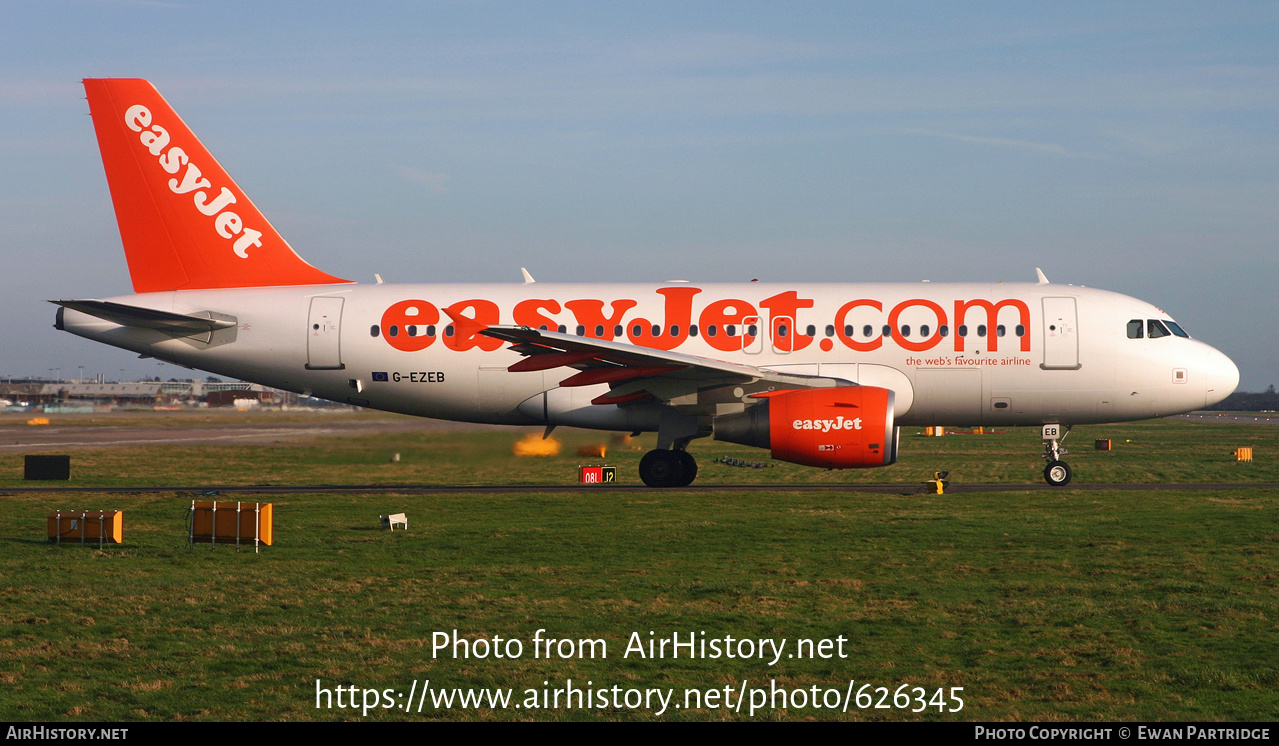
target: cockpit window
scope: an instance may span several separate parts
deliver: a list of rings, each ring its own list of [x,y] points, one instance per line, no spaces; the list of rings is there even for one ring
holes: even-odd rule
[[[1147,328],[1148,336],[1153,339],[1172,335],[1160,320],[1153,319],[1147,320]]]
[[[1175,336],[1185,338],[1189,338],[1189,336],[1177,323],[1170,320],[1163,321]]]
[[[1131,339],[1138,339],[1143,338],[1144,322],[1140,319],[1136,319],[1134,320],[1130,320],[1127,325],[1127,337]]]

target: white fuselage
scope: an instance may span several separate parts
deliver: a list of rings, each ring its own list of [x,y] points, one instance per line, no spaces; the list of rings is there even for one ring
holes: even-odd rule
[[[1141,300],[1106,291],[1064,285],[1020,283],[698,284],[530,284],[520,285],[437,284],[308,286],[157,292],[107,299],[122,304],[192,315],[208,312],[234,318],[235,327],[192,338],[175,338],[158,331],[123,326],[66,308],[60,315],[60,329],[187,367],[341,402],[434,418],[517,425],[558,424],[621,430],[656,430],[655,405],[590,405],[590,400],[608,391],[607,383],[564,390],[558,383],[577,371],[564,367],[532,372],[507,372],[522,356],[497,339],[454,332],[448,312],[485,324],[528,325],[596,337],[802,375],[832,377],[894,390],[898,424],[1074,424],[1133,420],[1191,411],[1225,398],[1238,384],[1238,370],[1224,354],[1197,340],[1171,334],[1152,338],[1143,331],[1150,320],[1171,321],[1165,313]],[[1142,335],[1130,336],[1133,321],[1141,321]]]

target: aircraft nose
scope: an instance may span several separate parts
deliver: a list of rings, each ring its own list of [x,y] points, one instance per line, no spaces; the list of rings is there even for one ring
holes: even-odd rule
[[[1207,353],[1204,363],[1204,379],[1206,383],[1206,406],[1210,406],[1223,400],[1234,392],[1239,383],[1240,375],[1237,366],[1224,354],[1214,348]]]

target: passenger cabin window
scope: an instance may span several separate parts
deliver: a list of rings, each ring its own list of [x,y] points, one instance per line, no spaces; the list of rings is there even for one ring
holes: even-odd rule
[[[1143,331],[1144,327],[1143,320],[1139,319],[1131,320],[1127,323],[1127,337],[1131,339],[1138,339],[1143,338]]]
[[[834,325],[827,325],[825,328],[825,336],[829,338],[835,336],[835,329]]]
[[[920,326],[919,332],[922,337],[928,337],[930,332],[930,326],[925,324]]]
[[[1150,338],[1157,338],[1171,335],[1167,328],[1158,320],[1150,319],[1147,323],[1147,333]]]
[[[615,325],[613,335],[615,337],[621,337],[623,334],[623,327],[620,325]]]
[[[604,329],[603,325],[595,325],[595,336],[598,338],[602,338],[604,335]]]
[[[958,336],[962,337],[966,337],[968,333],[968,329],[967,325],[960,325],[957,330]]]
[[[882,336],[887,337],[891,337],[892,331],[892,327],[888,325],[884,325],[882,328]]]
[[[373,325],[370,330],[371,336],[375,338],[379,336],[380,330],[379,325]]]
[[[707,326],[707,334],[709,337],[713,337],[717,336],[718,330],[717,326],[713,324]]]
[[[1005,337],[1006,329],[1004,325],[997,325],[996,330],[996,335],[999,337]]]
[[[949,333],[949,329],[948,325],[939,325],[939,333],[941,337],[948,337]]]
[[[698,337],[698,326],[695,324],[691,324],[689,328],[689,337]]]
[[[977,333],[979,337],[986,337],[986,325],[979,325],[977,329]]]
[[[816,335],[816,327],[813,325],[808,325],[806,328],[806,336],[812,337]]]
[[[585,336],[585,325],[577,325],[575,330],[576,336]]]

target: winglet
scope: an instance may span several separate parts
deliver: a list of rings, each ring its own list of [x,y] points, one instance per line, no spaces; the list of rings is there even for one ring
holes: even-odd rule
[[[1037,276],[1038,280],[1038,284],[1049,284],[1049,280],[1040,268],[1036,267],[1035,269]]]
[[[455,312],[447,308],[443,309],[452,322],[457,336],[464,338],[468,338],[485,331],[489,329],[489,325],[463,315],[459,312]]]
[[[301,259],[264,217],[149,81],[138,79],[84,79],[84,84],[135,292],[143,293],[168,290],[350,283],[321,271]]]

